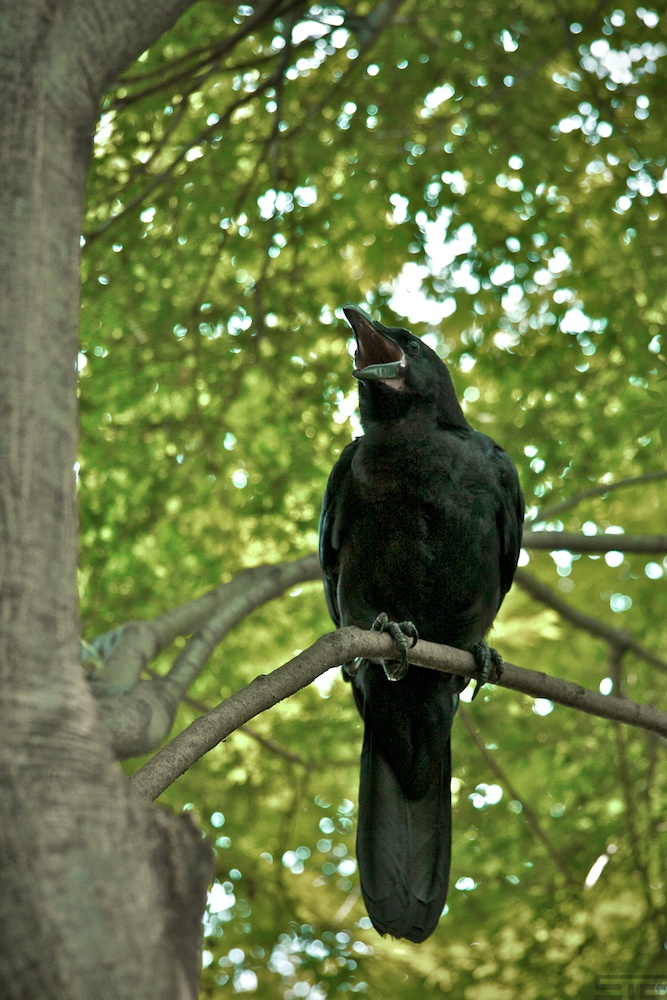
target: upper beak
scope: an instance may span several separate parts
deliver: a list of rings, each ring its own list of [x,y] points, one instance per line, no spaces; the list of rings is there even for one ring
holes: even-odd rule
[[[398,344],[385,334],[379,331],[370,316],[361,309],[349,303],[342,308],[346,318],[353,330],[357,341],[356,368],[352,375],[361,380],[374,380],[397,379],[402,377],[407,363],[404,353]]]

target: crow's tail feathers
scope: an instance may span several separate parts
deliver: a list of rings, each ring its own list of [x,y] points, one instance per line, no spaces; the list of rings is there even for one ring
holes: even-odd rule
[[[374,744],[372,726],[367,721],[361,759],[357,852],[362,892],[368,912],[374,926],[380,933],[417,942],[425,940],[434,930],[444,907],[447,895],[451,854],[451,768],[450,745],[448,737],[438,775],[419,801],[407,797],[381,751]]]

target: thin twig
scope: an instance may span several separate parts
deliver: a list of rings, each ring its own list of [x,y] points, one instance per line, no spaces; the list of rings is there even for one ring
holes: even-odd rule
[[[543,829],[535,812],[525,799],[512,784],[507,774],[499,765],[494,756],[490,753],[472,720],[470,713],[464,706],[460,704],[458,713],[468,733],[483,757],[487,765],[506,789],[511,798],[521,803],[523,815],[534,834],[541,842],[556,866],[571,884],[576,883],[573,873],[566,860],[556,848]]]
[[[667,478],[667,470],[656,471],[606,484],[600,484],[577,493],[567,499],[552,505],[537,513],[531,518],[527,518],[527,522],[533,525],[545,522],[550,520],[587,499],[598,496],[604,496],[613,491]]]
[[[522,569],[517,569],[514,579],[514,583],[536,600],[554,610],[565,620],[575,627],[604,640],[617,649],[631,652],[639,658],[663,671],[667,672],[667,663],[656,654],[642,646],[628,631],[612,627],[570,605],[547,585]]]
[[[134,210],[168,178],[172,175],[176,167],[184,161],[191,149],[203,143],[216,131],[224,127],[239,108],[254,100],[262,94],[265,90],[273,85],[273,78],[268,78],[251,92],[244,94],[230,105],[215,123],[208,125],[195,136],[179,147],[180,151],[164,169],[152,176],[150,182],[127,203],[117,214],[110,216],[95,229],[84,234],[85,244],[89,244],[125,216]],[[145,165],[142,165],[142,173],[145,173]]]

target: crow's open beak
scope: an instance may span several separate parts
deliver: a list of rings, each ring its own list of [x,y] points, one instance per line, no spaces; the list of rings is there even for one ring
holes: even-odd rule
[[[403,351],[397,343],[380,330],[368,314],[356,306],[346,304],[343,308],[343,312],[355,335],[357,342],[356,367],[353,373],[354,377],[363,381],[400,379],[404,376],[407,362]]]

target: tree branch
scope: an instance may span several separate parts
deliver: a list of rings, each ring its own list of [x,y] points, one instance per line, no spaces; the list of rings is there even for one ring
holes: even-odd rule
[[[383,0],[366,15],[361,18],[345,10],[344,19],[345,28],[355,33],[360,55],[365,57],[383,31],[390,27],[395,19],[404,0]],[[281,134],[281,141],[290,140],[318,120],[323,109],[336,93],[345,92],[348,80],[353,80],[365,64],[363,59],[359,58],[351,61],[349,66],[341,74],[310,107],[306,107],[301,121]]]
[[[265,737],[252,727],[244,724],[235,731],[246,735],[257,742],[260,746],[292,763],[298,764],[311,771],[316,765],[282,746],[273,739]],[[183,699],[183,703],[193,708],[201,714],[207,714],[210,710],[210,706],[200,700],[188,696]],[[151,671],[152,676],[158,676]]]
[[[227,123],[237,110],[258,98],[265,90],[273,85],[273,78],[266,78],[254,91],[242,95],[229,106],[215,123],[208,125],[195,136],[178,146],[178,152],[167,165],[156,174],[150,174],[149,168],[166,142],[167,135],[158,143],[147,163],[141,164],[140,171],[141,175],[150,178],[145,186],[136,194],[115,214],[109,216],[94,229],[84,233],[85,244],[88,245],[140,205],[171,175],[178,165],[184,162],[190,150],[206,141],[214,133]],[[169,128],[169,134],[177,127],[178,120],[188,106],[184,102],[177,119]]]
[[[111,9],[101,4],[93,5],[85,0],[70,4],[69,15],[61,18],[62,32],[74,55],[81,58],[81,52],[90,53],[86,58],[86,68],[95,88],[101,83],[99,94],[137,57],[148,48],[194,4],[194,0],[161,0],[160,4],[147,0],[118,0]],[[228,44],[234,43],[249,32],[283,13],[283,0],[269,0],[256,8],[229,40]]]
[[[314,554],[291,563],[256,567],[246,571],[200,598],[164,614],[149,622],[132,622],[98,638],[91,644],[98,655],[91,682],[115,755],[122,759],[151,752],[164,740],[172,724],[178,705],[218,643],[240,621],[254,610],[296,584],[319,579],[321,574],[317,558]],[[629,632],[609,626],[569,605],[549,587],[522,570],[517,570],[514,582],[534,598],[554,610],[569,623],[605,641],[615,648],[631,652],[649,664],[667,672],[667,662],[640,644]],[[144,681],[139,678],[150,662],[178,636],[190,634],[190,638],[165,677]]]
[[[149,622],[132,622],[97,639],[92,644],[104,661],[102,670],[94,673],[90,686],[99,701],[99,709],[115,755],[121,759],[149,752],[161,743],[171,727],[179,702],[198,675],[214,648],[237,623],[257,608],[297,583],[319,578],[320,574],[318,558],[314,554],[291,563],[256,567],[242,572],[229,583],[224,584],[200,598],[164,614]],[[139,680],[141,673],[155,657],[177,637],[193,633],[166,676],[148,681]]]
[[[200,758],[242,724],[309,684],[327,669],[358,657],[389,658],[396,653],[390,636],[350,626],[320,637],[312,646],[268,675],[262,675],[190,725],[129,779],[136,792],[144,799],[153,800]],[[594,715],[647,729],[667,737],[667,714],[652,707],[613,697],[607,697],[566,681],[506,663],[498,684],[534,697],[540,697]],[[410,653],[410,661],[419,665],[470,678],[477,672],[472,654],[448,647],[420,641]]]
[[[606,553],[612,551],[630,552],[650,554],[660,554],[667,553],[667,535],[645,535],[611,534],[582,535],[560,531],[540,531],[524,530],[522,544],[524,548],[554,551],[563,550],[579,553]]]
[[[371,48],[379,36],[394,20],[404,0],[381,0],[365,16],[358,16],[342,7],[338,8],[344,11],[344,23],[346,28],[355,33],[358,45],[359,51],[364,53]]]
[[[533,525],[545,522],[555,517],[577,505],[583,500],[598,496],[605,496],[612,491],[662,479],[667,478],[667,470],[660,470],[639,476],[628,478],[607,484],[600,484],[575,494],[570,498],[554,504],[537,513],[533,518],[528,519],[529,524]]]
[[[513,582],[536,600],[553,609],[566,621],[575,627],[606,641],[612,646],[622,651],[630,651],[643,660],[663,671],[667,671],[667,663],[651,651],[644,647],[627,631],[610,626],[591,616],[586,614],[571,606],[549,587],[522,569],[517,569]]]
[[[540,823],[537,815],[524,797],[520,795],[505,772],[499,765],[497,761],[487,748],[484,741],[472,720],[470,710],[461,705],[458,714],[470,737],[475,744],[487,765],[502,784],[513,799],[521,803],[523,815],[534,835],[541,842],[554,863],[564,876],[570,885],[574,885],[576,881],[566,858],[559,852],[546,833]]]
[[[57,50],[67,54],[70,60],[69,75],[75,78],[83,71],[92,92],[100,96],[113,79],[179,19],[193,4],[195,0],[161,0],[160,4],[145,0],[119,0],[112,7],[102,4],[92,4],[86,0],[60,5],[60,17],[56,20],[61,36]]]
[[[170,681],[178,685],[182,695],[187,691],[210,653],[209,645],[213,640],[212,648],[240,621],[254,610],[296,584],[319,579],[321,575],[318,558],[313,554],[289,563],[263,565],[242,571],[228,583],[222,584],[201,597],[186,603],[147,622],[135,621],[96,638],[91,644],[101,655],[105,667],[92,678],[92,686],[96,696],[101,697],[127,692],[136,682],[149,663],[179,636],[192,635],[168,674]]]

